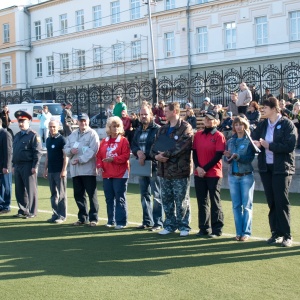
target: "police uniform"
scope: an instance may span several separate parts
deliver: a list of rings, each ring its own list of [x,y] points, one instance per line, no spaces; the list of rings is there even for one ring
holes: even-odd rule
[[[13,142],[13,162],[15,181],[15,192],[16,198],[19,208],[18,213],[15,217],[20,217],[31,218],[37,215],[37,173],[32,174],[32,168],[37,169],[41,155],[41,146],[40,139],[37,133],[29,128],[28,129],[17,133]],[[23,119],[31,120],[32,119],[31,115],[23,111],[16,111],[15,116],[18,120]]]

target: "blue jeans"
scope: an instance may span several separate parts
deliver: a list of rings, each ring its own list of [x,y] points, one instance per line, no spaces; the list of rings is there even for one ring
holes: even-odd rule
[[[143,212],[143,220],[142,224],[148,226],[163,226],[163,210],[162,205],[161,194],[160,190],[161,190],[160,180],[155,171],[154,171],[151,177],[140,176],[139,179],[141,197],[141,201]],[[152,205],[151,196],[151,192],[153,196],[153,207]]]
[[[10,210],[11,199],[12,189],[12,174],[11,172],[7,174],[0,174],[0,210]]]
[[[127,206],[126,195],[128,180],[128,178],[103,178],[103,187],[106,200],[107,208],[108,224],[113,225],[115,224],[125,226],[127,225]]]
[[[229,185],[232,202],[233,211],[237,236],[251,235],[252,227],[252,213],[253,199],[254,189],[255,183],[253,174],[243,176],[239,177],[240,176],[229,175],[228,178]]]

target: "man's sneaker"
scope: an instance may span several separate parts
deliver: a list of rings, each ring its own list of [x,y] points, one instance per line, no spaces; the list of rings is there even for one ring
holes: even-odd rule
[[[189,235],[189,231],[185,230],[181,230],[183,231],[180,231],[180,236],[183,237],[188,236]]]
[[[126,228],[126,226],[124,225],[117,225],[116,224],[115,229],[118,230]]]
[[[4,210],[0,210],[0,214],[5,214],[10,213],[10,210],[8,209],[2,209]]]
[[[13,217],[18,218],[24,218],[25,215],[23,214],[18,213],[14,215],[13,216]]]
[[[283,242],[283,238],[282,236],[278,236],[276,233],[272,233],[272,236],[267,240],[267,244],[274,244],[281,243]]]
[[[23,216],[23,219],[29,219],[34,218],[37,216],[33,214],[27,214]]]
[[[110,224],[108,223],[104,225],[109,228],[116,226],[114,224]]]
[[[292,238],[283,238],[282,245],[284,247],[291,247],[292,245]]]
[[[148,230],[151,231],[152,231],[152,232],[160,230],[162,227],[160,226],[154,226]]]
[[[210,234],[206,237],[211,238],[217,238],[221,236],[222,234],[223,233],[214,234],[216,233],[212,233]]]
[[[65,223],[65,219],[59,218],[55,220],[54,223],[59,224],[63,223],[64,221]]]
[[[168,229],[164,229],[161,231],[157,233],[161,235],[166,235],[171,233],[173,232],[166,230]]]
[[[198,237],[208,237],[209,232],[208,234],[208,232],[204,232],[200,230],[196,235]]]

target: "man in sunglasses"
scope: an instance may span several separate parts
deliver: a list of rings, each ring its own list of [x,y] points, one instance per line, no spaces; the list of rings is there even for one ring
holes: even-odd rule
[[[13,143],[13,157],[12,161],[13,165],[13,171],[15,178],[15,192],[16,198],[19,208],[18,213],[13,217],[17,217],[27,219],[36,217],[37,211],[37,170],[41,155],[41,140],[37,133],[30,128],[30,120],[32,120],[32,116],[28,113],[24,111],[19,110],[15,112],[15,116],[18,121],[20,131],[15,136]]]

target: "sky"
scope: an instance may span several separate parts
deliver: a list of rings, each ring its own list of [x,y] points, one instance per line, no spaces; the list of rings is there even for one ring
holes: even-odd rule
[[[7,8],[5,7],[10,7],[16,5],[23,5],[30,4],[32,1],[32,3],[36,3],[39,1],[37,0],[0,0],[0,9]]]

